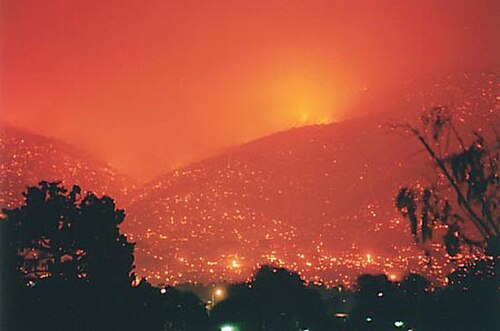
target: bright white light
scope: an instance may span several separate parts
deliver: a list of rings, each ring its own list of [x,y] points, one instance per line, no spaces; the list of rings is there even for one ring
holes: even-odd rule
[[[161,288],[160,291],[161,294],[165,294],[167,291],[167,289],[165,288]]]
[[[345,318],[349,316],[349,314],[341,312],[337,312],[339,313],[335,313],[334,316],[338,318]]]
[[[226,326],[222,326],[220,330],[221,331],[236,331],[236,329],[232,326],[228,326],[228,325]]]
[[[221,289],[216,289],[215,292],[216,297],[217,296],[221,296],[223,292],[222,291]]]
[[[365,320],[367,320],[365,321],[369,323],[372,322],[372,318],[368,316],[368,318],[367,316]]]
[[[395,321],[394,324],[395,327],[400,328],[404,326],[404,322],[402,321]]]

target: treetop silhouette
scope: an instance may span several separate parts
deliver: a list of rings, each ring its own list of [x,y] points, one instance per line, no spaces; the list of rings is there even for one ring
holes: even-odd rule
[[[396,198],[396,206],[405,218],[409,219],[413,236],[422,244],[432,240],[434,231],[439,225],[447,229],[443,237],[448,254],[454,256],[460,252],[461,247],[481,247],[489,255],[498,256],[499,252],[500,216],[497,211],[500,201],[500,184],[498,171],[500,139],[495,130],[496,140],[490,143],[482,131],[471,131],[466,140],[465,135],[458,132],[449,109],[445,107],[435,107],[423,113],[420,128],[407,124],[394,126],[403,128],[417,139],[435,165],[439,180],[426,186],[420,185],[402,187]]]
[[[3,238],[5,264],[11,275],[23,283],[28,284],[44,279],[54,282],[67,282],[76,281],[93,285],[114,288],[128,288],[133,280],[134,243],[129,243],[125,235],[120,233],[119,228],[125,217],[124,211],[117,209],[113,200],[106,196],[100,198],[92,193],[82,195],[80,187],[74,185],[70,192],[58,182],[48,182],[42,181],[36,186],[28,188],[24,194],[25,202],[21,207],[2,211],[3,215],[0,225]]]

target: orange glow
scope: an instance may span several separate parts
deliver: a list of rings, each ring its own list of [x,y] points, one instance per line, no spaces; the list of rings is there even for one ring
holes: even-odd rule
[[[390,131],[388,123],[418,116],[421,108],[450,104],[462,125],[477,124],[483,128],[496,127],[490,120],[497,102],[498,35],[497,1],[369,0],[310,0],[306,1],[256,0],[179,1],[99,0],[3,0],[0,5],[2,39],[0,73],[0,139],[0,207],[17,207],[22,189],[41,180],[60,180],[68,187],[76,183],[84,189],[113,197],[126,212],[126,221],[120,228],[135,245],[136,287],[143,276],[154,284],[206,283],[217,284],[248,279],[256,267],[268,263],[295,271],[305,280],[316,284],[352,286],[360,272],[384,274],[393,282],[412,269],[442,284],[449,268],[476,253],[449,259],[443,246],[433,244],[432,251],[443,259],[432,269],[428,258],[415,244],[409,226],[394,207],[394,196],[402,185],[419,182],[432,175],[429,161],[416,142]],[[229,295],[227,289],[212,287],[212,298]]]
[[[314,1],[294,2],[272,1],[222,1],[208,2],[186,1],[66,1],[4,0],[2,4],[1,121],[39,133],[60,138],[89,150],[122,172],[142,180],[148,180],[171,169],[211,155],[218,150],[277,131],[300,125],[328,123],[358,115],[352,108],[377,95],[387,94],[408,79],[418,79],[437,70],[444,72],[461,68],[481,68],[494,62],[498,53],[494,42],[484,42],[496,39],[495,1],[454,2],[414,1]],[[370,114],[372,107],[366,107],[362,114]]]

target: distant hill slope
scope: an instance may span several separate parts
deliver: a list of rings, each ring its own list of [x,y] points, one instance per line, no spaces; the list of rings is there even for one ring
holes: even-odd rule
[[[371,270],[400,273],[407,269],[421,270],[426,268],[422,253],[415,248],[406,223],[402,223],[393,206],[394,196],[401,185],[428,178],[432,173],[428,159],[416,142],[410,137],[390,131],[388,123],[398,121],[414,122],[422,105],[452,104],[456,118],[466,126],[485,125],[495,113],[489,108],[495,105],[496,82],[493,74],[449,76],[442,81],[391,102],[386,115],[327,125],[303,127],[271,135],[229,150],[219,155],[172,172],[140,188],[128,208],[129,221],[126,226],[137,242],[139,273],[162,282],[197,280],[237,279],[247,275],[257,263],[279,263],[302,272],[309,279],[344,280],[362,271]],[[426,270],[438,278],[440,270]]]
[[[298,263],[296,257],[303,254],[310,257],[319,253],[316,248],[320,244],[330,257],[347,252],[376,252],[382,250],[391,255],[395,255],[399,246],[411,246],[411,239],[402,227],[387,222],[397,217],[393,207],[393,197],[402,183],[415,180],[425,174],[425,159],[413,141],[396,134],[389,134],[386,126],[371,119],[321,126],[311,126],[273,135],[242,146],[213,158],[178,170],[145,187],[128,208],[129,219],[127,227],[137,236],[138,248],[145,248],[144,254],[164,257],[165,265],[150,261],[155,267],[184,270],[184,265],[175,265],[179,258],[189,261],[197,260],[188,278],[208,277],[210,261],[231,266],[233,260],[224,261],[224,256],[233,256],[237,263],[252,266],[256,263],[281,259],[287,264]],[[138,256],[138,265],[144,261]],[[205,263],[207,268],[199,269]]]
[[[90,190],[99,195],[106,194],[123,203],[128,188],[134,186],[132,182],[124,176],[116,173],[112,168],[90,156],[87,152],[78,149],[59,140],[45,137],[11,127],[0,127],[0,206],[9,208],[17,205],[22,199],[21,192],[25,191],[27,186],[37,184],[40,180],[55,181],[62,181],[68,188],[77,183],[85,191]]]
[[[60,141],[8,127],[0,130],[0,207],[11,207],[17,205],[25,188],[42,180],[61,180],[68,186],[79,184],[83,189],[112,196],[127,213],[124,229],[137,244],[136,255],[137,273],[156,283],[196,281],[243,280],[257,264],[274,263],[299,271],[307,280],[349,283],[359,272],[387,272],[397,278],[410,269],[443,281],[447,263],[440,245],[434,247],[442,261],[430,267],[423,255],[414,245],[405,221],[401,220],[393,205],[394,196],[401,185],[428,179],[432,174],[430,162],[415,141],[402,133],[390,131],[388,123],[405,122],[415,123],[421,108],[437,105],[450,105],[461,128],[478,128],[485,132],[492,127],[499,128],[498,79],[491,72],[450,76],[422,87],[412,86],[409,92],[382,102],[373,101],[373,107],[380,115],[333,124],[303,127],[274,134],[230,149],[211,158],[183,167],[136,188],[130,180],[88,154]]]

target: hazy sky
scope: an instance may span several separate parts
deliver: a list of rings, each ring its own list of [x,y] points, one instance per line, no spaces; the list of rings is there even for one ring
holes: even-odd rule
[[[183,1],[2,0],[1,114],[2,122],[66,140],[89,150],[118,169],[142,180],[161,174],[172,168],[210,155],[222,148],[294,126],[349,118],[348,109],[359,103],[365,93],[379,93],[395,87],[402,81],[435,71],[442,72],[488,66],[495,61],[495,41],[500,9],[497,1],[332,1],[240,1]]]

